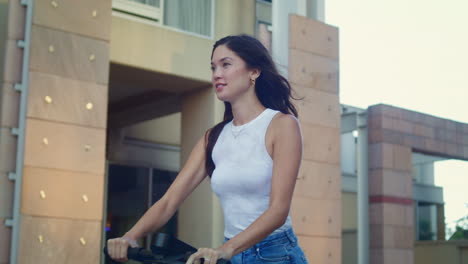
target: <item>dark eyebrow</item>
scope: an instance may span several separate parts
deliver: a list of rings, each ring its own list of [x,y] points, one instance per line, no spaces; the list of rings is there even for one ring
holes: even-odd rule
[[[221,62],[228,60],[232,60],[232,58],[230,57],[224,57],[219,60]],[[213,65],[213,62],[211,62],[211,65]]]

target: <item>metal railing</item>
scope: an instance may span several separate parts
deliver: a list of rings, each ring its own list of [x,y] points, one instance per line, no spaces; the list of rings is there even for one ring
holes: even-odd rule
[[[8,174],[9,179],[15,182],[12,219],[7,219],[5,224],[12,228],[10,259],[10,263],[17,263],[18,249],[20,230],[20,213],[23,170],[24,153],[25,133],[27,106],[29,87],[29,66],[30,54],[31,32],[33,9],[33,4],[34,0],[21,0],[21,4],[26,8],[26,15],[25,22],[24,39],[18,41],[17,46],[23,49],[22,71],[20,83],[16,83],[14,87],[16,91],[20,92],[20,105],[18,123],[18,128],[12,128],[12,134],[17,136],[17,141],[16,164],[15,171]]]

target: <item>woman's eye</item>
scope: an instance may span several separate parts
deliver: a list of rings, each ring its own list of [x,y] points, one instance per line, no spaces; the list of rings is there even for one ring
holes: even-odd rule
[[[215,67],[211,66],[210,68],[213,73],[215,69]]]
[[[224,67],[226,67],[231,64],[228,63],[224,63],[223,66]]]

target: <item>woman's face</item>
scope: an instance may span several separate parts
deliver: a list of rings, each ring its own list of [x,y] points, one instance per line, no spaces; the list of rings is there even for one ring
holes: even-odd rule
[[[214,50],[211,63],[212,75],[212,83],[217,95],[218,99],[228,102],[232,102],[248,91],[251,86],[251,79],[256,79],[258,76],[258,70],[249,70],[245,62],[225,45],[220,45]]]

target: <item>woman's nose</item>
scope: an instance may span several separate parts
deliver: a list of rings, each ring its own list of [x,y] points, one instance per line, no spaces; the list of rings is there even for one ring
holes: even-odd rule
[[[219,68],[215,68],[213,71],[212,75],[214,80],[216,80],[220,78],[221,78],[221,70]]]

